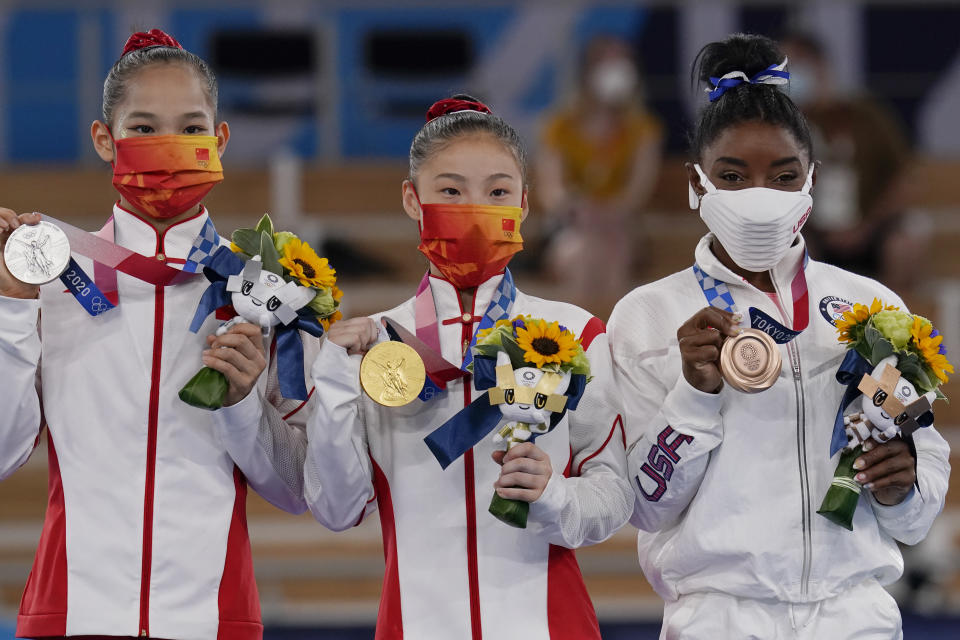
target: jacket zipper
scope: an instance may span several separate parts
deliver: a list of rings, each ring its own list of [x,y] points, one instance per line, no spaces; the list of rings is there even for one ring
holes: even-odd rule
[[[164,300],[164,287],[158,284],[155,288],[155,306],[154,333],[148,415],[148,426],[145,479],[140,604],[139,629],[139,637],[149,637],[149,622],[150,588],[152,568],[152,536],[153,530],[156,456],[158,423],[160,380],[163,338]],[[163,245],[162,236],[158,235],[157,260],[163,260]]]
[[[801,577],[801,598],[806,598],[808,594],[812,559],[812,527],[811,518],[812,510],[810,498],[809,474],[806,451],[805,407],[804,392],[799,351],[793,340],[786,344],[793,375],[796,397],[797,445],[801,490],[801,505],[803,548],[803,559]],[[781,289],[771,277],[779,300],[784,300]],[[792,318],[788,318],[781,304],[780,312],[785,322],[792,322]]]
[[[464,453],[464,476],[466,517],[468,586],[470,607],[471,635],[472,640],[482,640],[482,628],[479,590],[476,500],[476,481],[473,448]],[[473,336],[473,321],[469,323],[465,322],[461,325],[462,354],[465,355]],[[472,376],[468,375],[462,379],[464,388],[464,407],[469,406],[472,401]],[[470,315],[472,317],[476,301],[474,297]],[[465,311],[461,302],[461,312]]]

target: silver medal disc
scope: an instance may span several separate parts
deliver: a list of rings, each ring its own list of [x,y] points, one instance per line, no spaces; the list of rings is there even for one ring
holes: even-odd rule
[[[42,221],[35,225],[22,224],[9,235],[4,248],[4,260],[7,268],[14,277],[24,283],[34,285],[41,285],[57,279],[66,269],[71,257],[70,245],[66,234],[57,226],[50,222]]]

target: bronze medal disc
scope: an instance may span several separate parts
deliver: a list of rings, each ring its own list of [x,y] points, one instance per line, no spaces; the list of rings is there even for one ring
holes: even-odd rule
[[[360,366],[360,382],[365,392],[378,404],[394,407],[403,406],[413,401],[418,395],[424,386],[426,374],[422,359],[413,348],[399,341],[386,341],[376,345],[365,354]]]
[[[777,343],[768,334],[753,328],[744,330],[738,336],[727,339],[723,344],[720,357],[720,368],[726,382],[735,389],[747,393],[753,393],[765,390],[771,387],[779,376],[782,364],[782,359]]]

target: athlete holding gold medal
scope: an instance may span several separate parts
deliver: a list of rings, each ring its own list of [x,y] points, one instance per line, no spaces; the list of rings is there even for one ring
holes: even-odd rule
[[[853,464],[859,486],[852,532],[815,512],[832,483],[838,457],[831,449],[838,406],[847,389],[836,378],[847,348],[837,340],[836,317],[829,304],[878,298],[903,308],[897,296],[877,282],[808,258],[800,230],[815,207],[811,192],[815,179],[813,148],[806,120],[786,92],[789,64],[773,41],[761,36],[737,34],[703,48],[694,72],[710,94],[691,135],[692,161],[688,166],[691,209],[698,209],[710,232],[696,246],[694,266],[635,290],[618,303],[610,320],[611,346],[627,422],[629,472],[636,498],[632,521],[639,529],[639,558],[647,579],[666,602],[661,638],[762,638],[767,639],[900,638],[902,625],[896,603],[881,585],[897,580],[904,568],[897,542],[912,544],[923,538],[943,505],[949,471],[947,442],[931,427],[914,432],[911,445],[899,437],[875,444]]]
[[[625,480],[622,440],[603,322],[570,304],[530,297],[517,289],[507,264],[522,245],[520,228],[527,211],[524,151],[516,131],[482,104],[466,95],[436,102],[410,149],[410,176],[402,185],[403,209],[420,227],[420,250],[431,263],[412,300],[375,317],[346,319],[330,327],[312,371],[320,405],[309,421],[304,495],[316,519],[333,530],[350,528],[378,509],[387,564],[377,624],[377,638],[508,638],[599,639],[598,623],[571,549],[604,540],[626,522],[633,497]],[[503,500],[530,503],[526,529],[508,526],[489,510],[492,490]],[[511,341],[519,362],[483,355],[485,338],[522,326],[526,340]],[[580,387],[579,405],[559,384],[575,355],[588,362],[593,381]],[[495,431],[506,403],[528,411],[512,414],[507,437]],[[487,364],[503,366],[495,380],[481,371]],[[554,374],[534,369],[550,361]],[[520,367],[520,357],[538,362]]]

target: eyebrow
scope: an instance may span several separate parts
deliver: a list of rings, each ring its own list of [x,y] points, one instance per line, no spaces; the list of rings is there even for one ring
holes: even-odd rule
[[[445,178],[460,182],[465,182],[466,178],[460,174],[450,173],[442,173],[435,176],[435,179]]]
[[[513,179],[512,175],[504,173],[496,173],[491,175],[487,178],[487,182],[492,182],[501,179]]]
[[[799,163],[800,161],[798,157],[794,156],[790,156],[771,162],[770,167],[777,167],[789,164],[795,162]]]
[[[790,156],[788,157],[781,158],[770,163],[770,167],[778,167],[796,162],[800,162],[799,158],[795,156]],[[733,165],[743,167],[747,167],[748,163],[740,158],[730,157],[719,157],[716,162],[724,162]]]
[[[158,117],[156,114],[142,111],[135,111],[130,113],[125,117],[130,118],[135,118],[154,119]],[[202,111],[195,111],[182,114],[180,117],[184,119],[204,118],[208,115]]]
[[[748,166],[747,162],[741,159],[733,157],[719,157],[716,162],[723,162],[737,166],[744,167]]]

